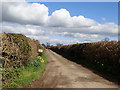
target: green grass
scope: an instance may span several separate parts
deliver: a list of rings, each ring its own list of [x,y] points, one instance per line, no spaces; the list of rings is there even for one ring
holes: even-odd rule
[[[15,76],[17,77],[10,79],[9,83],[3,85],[3,88],[20,88],[27,84],[31,83],[32,81],[39,78],[42,74],[45,68],[46,64],[46,52],[44,51],[41,57],[43,58],[45,62],[40,62],[40,60],[37,56],[33,62],[29,63],[27,67],[24,67],[18,68],[18,71],[20,71],[20,73],[19,77]]]

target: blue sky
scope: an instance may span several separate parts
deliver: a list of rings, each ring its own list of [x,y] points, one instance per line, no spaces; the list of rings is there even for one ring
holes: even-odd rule
[[[49,14],[50,16],[53,12],[62,8],[64,8],[69,11],[71,16],[79,16],[81,15],[94,20],[102,24],[106,23],[107,22],[115,22],[113,23],[118,24],[118,2],[41,2],[49,8]],[[72,38],[67,38],[60,36],[49,36],[52,38],[63,39],[61,40],[67,39],[65,40],[74,39]],[[117,39],[116,37],[112,37],[112,38],[108,36],[103,36],[106,37],[107,37],[111,39],[111,40],[115,40]],[[107,20],[103,20],[104,17]],[[80,39],[80,41],[85,41],[81,39]]]
[[[117,24],[118,24],[118,3],[116,2],[42,2],[42,4],[46,5],[49,9],[49,15],[50,15],[56,10],[60,10],[58,9],[64,8],[69,11],[71,16],[77,16],[82,15],[86,17],[87,18],[89,18],[94,20],[102,24],[108,22],[113,22]],[[64,38],[61,36],[49,36],[53,38],[54,37],[60,39],[71,39],[69,38],[65,38],[64,36]],[[108,37],[112,40],[116,40],[117,38],[115,37],[105,36],[103,37]],[[107,19],[105,21],[101,19],[103,18]],[[82,41],[81,39],[80,41]]]
[[[119,2],[119,0],[25,0],[28,2]]]
[[[118,3],[116,2],[41,2],[44,4],[49,8],[49,12],[51,16],[51,13],[55,11],[56,10],[60,10],[58,9],[64,8],[68,10],[70,12],[71,16],[77,16],[82,15],[86,17],[86,18],[90,18],[95,20],[100,23],[104,23],[104,20],[103,22],[102,18],[106,18],[106,22],[113,22],[117,24],[118,22]]]
[[[79,42],[93,42],[100,41],[106,37],[110,38],[110,40],[118,40],[118,36],[117,38],[118,32],[118,2],[29,2],[25,3],[18,3],[18,5],[9,3],[9,4],[4,6],[4,8],[8,8],[2,11],[3,15],[2,20],[3,18],[4,23],[3,26],[3,30],[7,32],[20,33],[22,33],[31,38],[37,39],[38,40],[43,43],[48,42],[54,44],[58,42],[65,44],[69,44]]]

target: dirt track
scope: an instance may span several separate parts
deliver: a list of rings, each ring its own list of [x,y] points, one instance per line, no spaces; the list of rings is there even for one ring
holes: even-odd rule
[[[47,50],[47,57],[48,63],[45,71],[43,75],[40,79],[34,81],[30,84],[24,87],[27,88],[117,88],[118,86],[109,81],[108,81],[101,77],[95,74],[91,71],[83,67],[82,66],[70,61],[69,61],[61,56],[57,54],[50,50]]]

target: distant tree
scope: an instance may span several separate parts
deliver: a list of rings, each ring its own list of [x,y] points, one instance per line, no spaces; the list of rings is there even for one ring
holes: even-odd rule
[[[108,41],[111,40],[107,37],[106,37],[102,40],[104,41]]]
[[[58,43],[55,44],[58,46],[62,46],[64,44]]]
[[[35,41],[40,42],[38,40]]]
[[[77,41],[76,44],[79,44],[81,42]]]
[[[42,46],[45,47],[47,46],[43,43]]]
[[[50,43],[48,41],[46,46],[49,47],[50,45]]]

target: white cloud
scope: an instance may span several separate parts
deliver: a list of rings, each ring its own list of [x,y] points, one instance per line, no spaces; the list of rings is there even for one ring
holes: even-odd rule
[[[21,33],[25,35],[34,35],[39,36],[37,35],[42,35],[46,32],[44,31],[39,27],[32,25],[27,25],[13,24],[7,24],[7,25],[4,23],[3,22],[2,28],[2,32],[16,33]]]
[[[60,33],[56,32],[53,32],[50,34],[63,36],[67,38],[72,38],[70,37],[78,39],[81,41],[85,40],[90,41],[99,41],[103,39],[104,37],[98,34],[88,34],[82,33],[78,33],[64,32],[58,32]]]
[[[79,16],[71,16],[69,11],[65,9],[62,9],[54,11],[49,17],[49,9],[44,4],[36,3],[29,3],[23,2],[25,3],[3,3],[2,8],[3,22],[9,22],[8,24],[6,23],[3,24],[3,32],[21,33],[26,35],[32,38],[37,39],[43,42],[47,41],[50,42],[56,43],[58,42],[65,43],[69,43],[78,42],[82,40],[94,41],[101,40],[105,35],[114,37],[117,36],[118,32],[118,25],[117,25],[114,23],[110,22],[103,24],[101,24],[92,19],[88,18],[85,17],[81,15]],[[66,40],[62,40],[54,38],[50,38],[49,35],[57,35],[62,36],[66,38],[74,38],[76,39]],[[11,22],[13,23],[10,23]]]
[[[66,32],[59,32],[49,31],[45,31],[43,27],[31,25],[22,25],[18,24],[8,23],[6,25],[4,22],[2,28],[3,32],[14,33],[21,33],[33,39],[39,40],[41,43],[51,42],[49,43],[55,44],[59,42],[60,43],[68,44],[69,43],[75,43],[80,42],[79,38],[83,39],[84,40],[88,39],[91,40],[97,40],[98,38],[96,35],[95,39],[93,35],[85,34],[76,33]],[[53,36],[54,35],[58,35],[62,36],[61,35],[65,38],[69,38],[68,37],[72,39],[64,40],[63,40],[59,38],[59,39],[49,37],[49,36]],[[72,36],[73,38],[71,38]]]
[[[105,23],[107,19],[104,17],[102,19]]]
[[[4,3],[3,6],[2,10],[3,20],[6,21],[15,22],[23,24],[30,24],[46,26],[57,27],[87,27],[99,24],[97,22],[91,19],[87,18],[86,18],[83,16],[75,16],[71,17],[70,13],[66,9],[62,9],[54,11],[51,16],[48,16],[48,7],[47,7],[43,4],[34,3],[30,4],[26,3]]]
[[[62,9],[54,11],[50,17],[49,18],[48,22],[48,26],[59,27],[87,27],[95,25],[99,24],[97,22],[91,19],[87,18],[86,18],[83,16],[75,16],[71,17],[69,11],[68,11],[65,9]]]
[[[96,26],[91,26],[89,29],[93,34],[94,32],[100,34],[114,35],[117,35],[118,33],[118,25],[117,25],[114,23],[107,23],[103,24],[99,24]]]
[[[26,0],[1,0],[1,2],[26,2]]]
[[[48,26],[55,27],[67,27],[71,26],[71,17],[69,12],[65,9],[62,9],[54,11],[50,17],[49,18],[48,22]]]
[[[4,17],[2,17],[4,21],[16,22],[22,24],[33,24],[44,25],[46,23],[48,16],[48,8],[43,4],[34,3],[30,4],[26,3],[3,3],[2,12],[2,16]]]
[[[87,18],[86,18],[83,16],[77,16],[79,17],[75,16],[73,18],[72,16],[73,27],[87,27],[94,26],[98,24],[97,22],[91,19]]]

